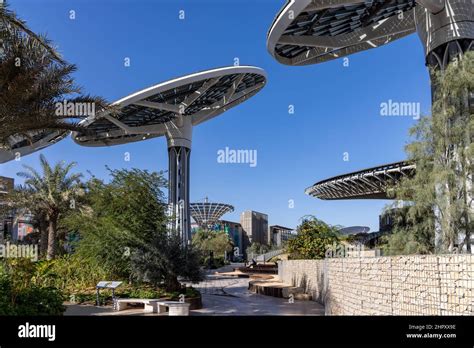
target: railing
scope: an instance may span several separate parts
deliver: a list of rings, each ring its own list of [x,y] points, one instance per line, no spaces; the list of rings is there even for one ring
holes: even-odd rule
[[[281,250],[276,250],[268,252],[264,254],[257,255],[253,254],[253,253],[249,255],[248,259],[251,260],[253,259],[258,262],[265,262],[270,259],[276,256],[283,254],[286,251],[283,249],[279,249]]]

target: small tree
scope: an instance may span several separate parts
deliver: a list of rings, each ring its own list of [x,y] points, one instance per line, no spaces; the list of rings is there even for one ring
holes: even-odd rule
[[[469,102],[469,93],[474,90],[474,52],[469,52],[458,62],[454,62],[444,71],[433,74],[436,90],[434,94],[433,113],[432,117],[424,117],[409,131],[414,140],[406,148],[410,160],[417,164],[415,177],[402,180],[393,191],[393,196],[399,200],[412,201],[403,218],[404,224],[396,223],[394,238],[401,241],[401,234],[411,233],[410,242],[419,244],[416,249],[432,253],[436,246],[439,251],[453,251],[455,246],[464,247],[470,252],[471,248],[470,242],[473,229],[473,198],[474,146],[473,142],[474,132],[474,121],[472,106]],[[464,240],[458,245],[460,234],[464,234]]]
[[[223,257],[226,252],[231,252],[233,249],[233,245],[231,240],[228,234],[224,231],[212,231],[201,229],[194,234],[192,240],[192,244],[201,252],[206,255],[211,251],[214,255],[218,255]]]
[[[253,242],[247,249],[246,251],[247,255],[251,257],[257,255],[259,255],[267,253],[271,249],[270,246],[257,242]]]
[[[297,259],[324,259],[328,247],[338,243],[339,239],[337,234],[338,226],[331,226],[318,219],[313,216],[306,216],[302,218],[302,222],[297,228],[298,233],[296,237],[288,241],[287,249],[291,257]]]
[[[137,280],[149,282],[156,286],[163,285],[167,291],[177,291],[181,289],[180,278],[194,282],[199,281],[203,279],[199,261],[200,256],[197,250],[191,246],[183,246],[179,234],[163,232],[156,234],[149,245],[134,252],[131,257],[132,273]]]
[[[84,207],[68,217],[66,224],[70,229],[78,232],[81,238],[76,248],[78,255],[91,262],[100,264],[111,276],[123,278],[127,277],[130,281],[145,281],[157,286],[164,285],[168,291],[179,290],[181,286],[179,281],[181,277],[194,281],[201,279],[198,253],[191,247],[184,248],[181,244],[180,237],[167,231],[166,205],[163,190],[166,186],[166,181],[161,174],[137,169],[128,169],[113,170],[109,169],[112,178],[109,183],[93,178],[87,183]]]
[[[82,207],[68,216],[64,223],[68,229],[79,233],[80,239],[76,248],[77,252],[81,257],[101,264],[115,277],[130,277],[131,273],[130,257],[135,250],[142,248],[146,248],[156,234],[166,228],[165,199],[162,189],[166,186],[166,181],[161,174],[137,169],[126,169],[114,170],[107,168],[112,178],[108,184],[94,177],[86,183],[86,193]]]

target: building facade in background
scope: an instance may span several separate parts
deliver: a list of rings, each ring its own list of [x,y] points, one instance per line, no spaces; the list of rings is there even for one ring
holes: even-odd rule
[[[8,207],[5,201],[6,195],[13,190],[14,186],[14,178],[4,177],[0,176],[0,242],[3,242],[4,238],[8,235],[12,235],[13,223],[13,213]]]
[[[273,246],[281,247],[285,242],[292,238],[296,235],[296,233],[293,229],[277,225],[273,225],[269,227],[268,232],[268,240],[270,245]]]
[[[34,232],[33,220],[34,218],[28,211],[13,209],[9,207],[5,200],[6,195],[14,189],[14,179],[7,177],[0,177],[0,242],[7,240],[15,242],[22,241],[26,237]]]
[[[241,224],[237,222],[235,222],[224,220],[218,222],[220,230],[224,231],[228,234],[234,245],[234,253],[236,250],[235,256],[244,256],[246,248],[249,246],[249,242]]]
[[[240,220],[243,230],[247,234],[250,243],[269,244],[268,235],[268,215],[254,211],[246,211],[241,213]]]

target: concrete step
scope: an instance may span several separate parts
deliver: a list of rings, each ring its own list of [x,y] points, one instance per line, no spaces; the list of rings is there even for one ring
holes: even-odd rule
[[[298,287],[294,287],[286,284],[280,283],[261,281],[249,281],[249,291],[259,294],[281,298],[289,298],[293,295],[293,299],[299,300],[310,301],[313,297],[309,294],[305,294],[303,288]]]

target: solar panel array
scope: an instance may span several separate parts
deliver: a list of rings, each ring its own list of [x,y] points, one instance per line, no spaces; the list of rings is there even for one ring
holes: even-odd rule
[[[64,139],[69,133],[68,131],[44,130],[39,130],[41,131],[29,132],[29,138],[22,136],[14,136],[10,137],[8,147],[0,149],[0,163],[4,163],[15,159],[18,155],[25,156],[40,150],[56,143]]]
[[[295,65],[314,64],[380,46],[415,32],[414,9],[416,5],[415,0],[373,0],[362,2],[350,1],[320,0],[311,2],[301,11],[301,4],[289,2],[278,15],[269,33],[269,50],[279,61],[285,64]],[[293,15],[295,18],[288,22],[286,17],[296,11]],[[378,33],[373,38],[369,38],[370,33]]]
[[[308,36],[335,36],[354,32],[357,29],[365,27],[376,23],[379,21],[414,8],[415,4],[414,0],[376,0],[372,1],[366,1],[365,3],[313,11],[305,11],[301,13],[285,31],[283,35]],[[277,45],[276,50],[278,54],[287,58],[293,58],[312,48],[310,47],[301,47],[290,45]]]
[[[22,137],[18,140],[13,142],[10,147],[13,150],[19,149],[36,144],[47,138],[50,138],[45,145],[41,146],[41,148],[54,144],[65,138],[69,132],[67,131],[58,131],[43,130],[30,134],[30,139],[25,138],[27,137]]]
[[[240,81],[236,88],[234,95],[249,89],[248,93],[231,100],[225,105],[234,105],[241,101],[242,98],[246,98],[258,92],[260,88],[256,90],[249,90],[261,84],[261,88],[265,82],[265,77],[261,75],[253,73],[248,73],[242,74],[236,73],[221,76],[216,83],[213,78],[209,78],[187,84],[159,92],[142,100],[142,101],[169,105],[176,107],[180,107],[186,99],[196,92],[206,84],[211,82],[212,86],[203,93],[189,105],[185,109],[183,113],[184,117],[191,117],[197,113],[211,107],[222,100],[229,90],[234,87],[234,83]],[[121,108],[118,114],[114,116],[122,123],[129,127],[138,127],[158,125],[164,124],[176,118],[176,113],[167,110],[134,104],[132,103]],[[114,124],[107,119],[99,117],[87,126],[87,132],[78,133],[76,137],[81,143],[100,140],[105,142],[117,139],[128,139],[134,141],[142,140],[143,137],[132,134],[123,134],[122,132],[113,134],[108,134],[114,131],[120,131],[120,127]],[[155,136],[151,134],[146,137],[148,138]]]

